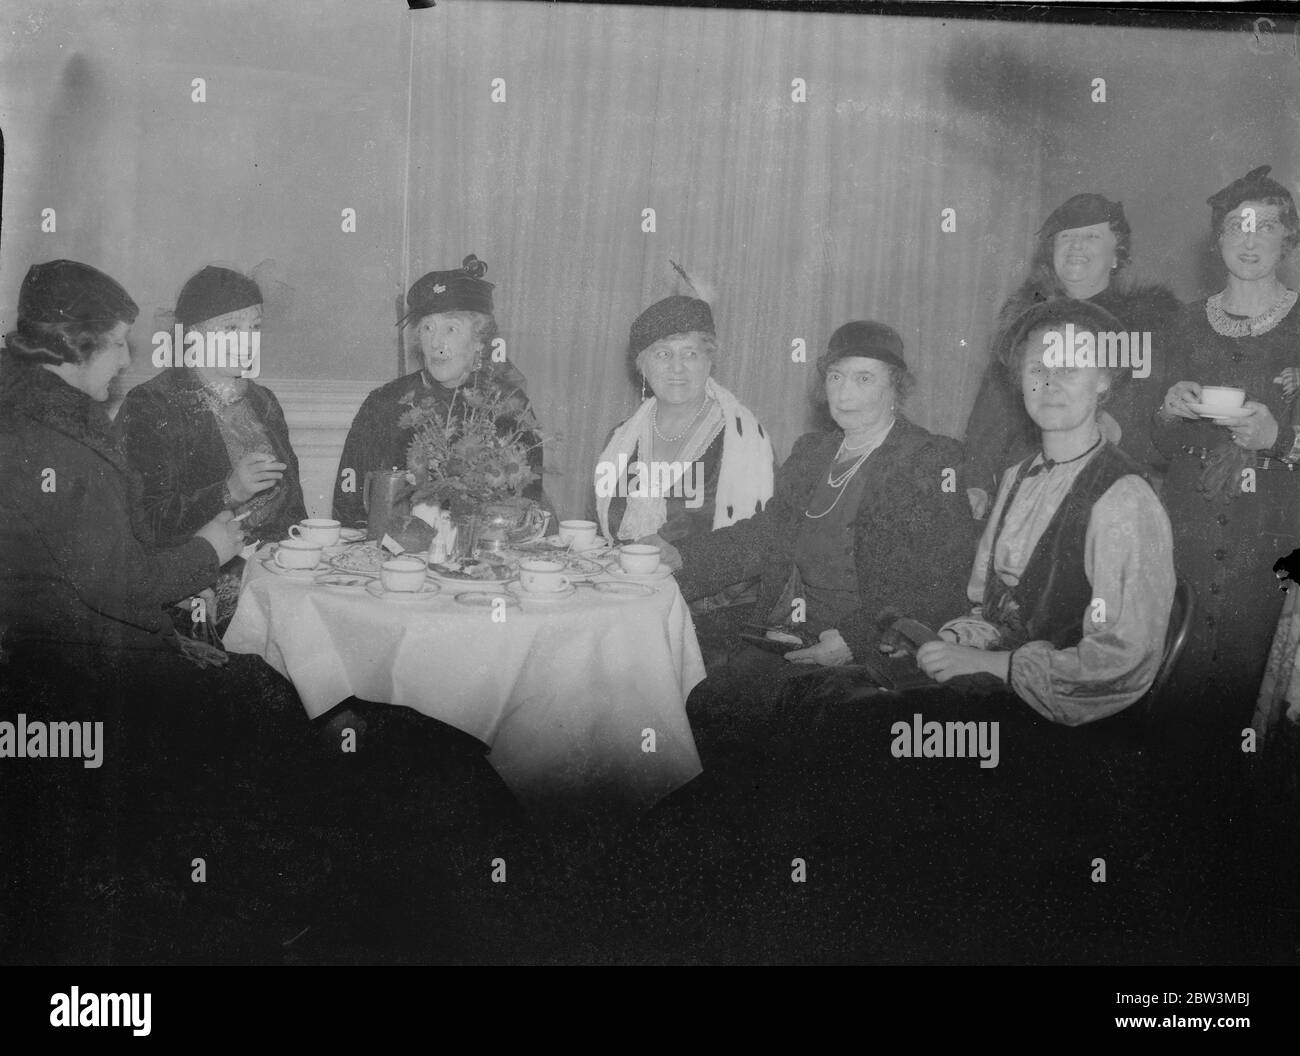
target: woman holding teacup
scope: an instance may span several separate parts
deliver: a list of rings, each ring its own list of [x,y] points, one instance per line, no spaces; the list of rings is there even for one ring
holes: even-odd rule
[[[1300,477],[1289,471],[1300,461],[1295,402],[1283,389],[1284,373],[1300,359],[1300,317],[1296,292],[1285,287],[1278,276],[1279,265],[1300,239],[1300,223],[1292,194],[1262,166],[1210,196],[1212,234],[1228,276],[1222,291],[1185,309],[1174,338],[1183,358],[1178,381],[1170,386],[1154,418],[1153,441],[1172,461],[1163,494],[1174,526],[1175,559],[1181,574],[1195,585],[1198,609],[1186,650],[1175,675],[1169,698],[1178,702],[1181,727],[1198,730],[1225,750],[1249,720],[1283,599],[1271,570],[1274,561],[1300,545]]]

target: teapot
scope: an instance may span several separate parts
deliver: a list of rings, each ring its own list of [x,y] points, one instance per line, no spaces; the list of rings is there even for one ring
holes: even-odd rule
[[[409,514],[409,496],[411,488],[404,471],[395,467],[389,470],[374,470],[366,473],[362,496],[368,519],[367,538],[374,540],[382,539],[395,518]]]

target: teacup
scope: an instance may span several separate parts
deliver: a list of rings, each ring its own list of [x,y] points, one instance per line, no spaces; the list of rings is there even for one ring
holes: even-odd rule
[[[552,593],[563,590],[570,586],[570,579],[563,574],[565,565],[560,562],[542,559],[524,559],[519,566],[519,580],[523,590],[533,593]]]
[[[583,550],[592,548],[596,542],[598,526],[595,522],[583,520],[566,520],[560,522],[558,535],[561,542],[570,546],[575,550]]]
[[[400,556],[384,561],[381,566],[381,583],[387,592],[415,592],[420,590],[426,582],[426,564],[421,558]]]
[[[631,575],[650,575],[657,571],[660,565],[660,558],[661,552],[659,547],[646,544],[628,544],[620,547],[619,562],[623,571]]]
[[[300,539],[326,547],[336,545],[340,540],[341,525],[338,520],[322,519],[307,519],[289,527],[289,535],[296,539]]]
[[[315,567],[320,561],[322,550],[321,544],[297,538],[288,538],[279,543],[273,555],[274,563],[281,568],[288,570],[310,569]]]
[[[1246,392],[1239,388],[1214,386],[1201,386],[1201,403],[1207,407],[1216,410],[1233,410],[1241,408],[1244,404]]]

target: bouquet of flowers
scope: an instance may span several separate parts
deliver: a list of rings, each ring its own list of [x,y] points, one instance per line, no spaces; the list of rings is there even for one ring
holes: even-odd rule
[[[536,419],[522,392],[504,387],[487,376],[479,376],[472,384],[456,389],[444,410],[433,397],[409,398],[410,409],[399,417],[399,426],[414,431],[407,453],[407,478],[412,486],[411,505],[433,501],[458,510],[519,496],[538,477],[528,463],[528,452],[542,442]]]

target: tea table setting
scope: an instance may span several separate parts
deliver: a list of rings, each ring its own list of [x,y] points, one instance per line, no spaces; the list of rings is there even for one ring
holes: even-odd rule
[[[656,546],[632,544],[612,548],[592,521],[561,521],[557,535],[544,534],[550,519],[486,507],[467,519],[426,504],[417,517],[381,518],[382,539],[327,519],[310,519],[293,526],[287,538],[263,548],[247,563],[239,603],[223,642],[229,652],[258,654],[292,681],[310,717],[316,718],[350,697],[408,707],[470,733],[490,747],[489,761],[522,802],[616,800],[645,809],[702,771],[684,708],[686,698],[705,673],[689,610]]]

